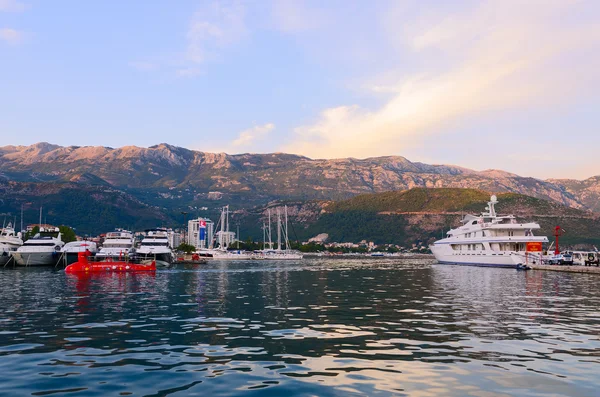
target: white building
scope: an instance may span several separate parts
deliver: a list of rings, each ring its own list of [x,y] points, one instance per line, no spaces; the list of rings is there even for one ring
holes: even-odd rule
[[[197,249],[202,249],[213,248],[212,244],[214,233],[214,224],[209,218],[201,218],[193,219],[188,221],[187,240],[187,244],[193,245]],[[201,234],[201,229],[205,230]]]

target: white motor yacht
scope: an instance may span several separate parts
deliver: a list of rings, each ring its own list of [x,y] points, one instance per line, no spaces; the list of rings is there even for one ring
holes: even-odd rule
[[[146,231],[146,235],[141,242],[140,246],[136,249],[136,256],[142,260],[156,260],[157,265],[169,265],[173,262],[174,256],[171,248],[169,245],[169,231],[166,229],[150,229]]]
[[[23,245],[23,241],[20,232],[16,233],[10,222],[9,224],[0,231],[0,266],[6,265],[10,260],[13,254],[17,249]]]
[[[17,250],[13,255],[15,261],[17,265],[24,266],[56,265],[61,257],[61,250],[65,243],[61,239],[61,234],[58,228],[47,229],[41,228],[39,232],[34,237],[27,240]]]
[[[97,254],[98,251],[96,242],[90,241],[74,241],[72,242],[66,243],[62,249],[63,256],[66,258],[66,264],[68,265],[74,263],[78,261],[78,253],[83,252],[89,251],[92,256]]]
[[[529,263],[541,263],[542,259],[541,248],[542,244],[549,242],[546,236],[534,236],[532,231],[540,229],[539,224],[531,222],[521,223],[512,215],[501,216],[496,214],[495,206],[498,202],[496,196],[492,195],[485,212],[478,216],[466,215],[462,221],[463,225],[446,233],[446,237],[433,243],[430,248],[439,263],[482,266],[509,267],[515,267]],[[535,253],[527,251],[531,244],[537,248]]]
[[[101,249],[95,256],[99,259],[105,259],[109,258],[116,259],[122,259],[131,257],[135,253],[133,232],[117,229],[116,231],[107,233]]]

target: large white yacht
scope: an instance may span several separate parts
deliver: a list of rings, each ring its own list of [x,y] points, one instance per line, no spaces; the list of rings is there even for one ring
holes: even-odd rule
[[[150,229],[146,231],[146,235],[142,240],[140,246],[137,248],[136,253],[137,257],[143,260],[147,260],[150,259],[166,263],[169,266],[173,261],[173,254],[170,246],[169,245],[169,231],[166,229]]]
[[[500,216],[496,214],[495,206],[498,202],[496,196],[492,195],[485,212],[478,216],[466,215],[462,221],[463,225],[448,232],[445,238],[437,241],[429,247],[439,263],[482,266],[515,267],[521,264],[539,262],[541,258],[541,253],[527,254],[528,243],[535,243],[539,247],[549,240],[544,236],[534,236],[533,231],[541,227],[536,223],[519,223],[513,215]]]
[[[0,266],[6,265],[10,260],[13,254],[17,249],[23,245],[23,241],[20,232],[16,233],[10,222],[9,224],[0,231]]]
[[[96,255],[97,258],[102,259],[110,258],[114,259],[123,258],[127,258],[131,256],[135,253],[134,242],[134,237],[132,232],[120,229],[115,230],[117,231],[107,233],[101,249]]]
[[[17,265],[26,266],[56,265],[61,257],[61,250],[65,243],[61,239],[61,234],[58,228],[47,229],[41,228],[39,233],[26,241],[17,250],[13,255],[15,261]]]

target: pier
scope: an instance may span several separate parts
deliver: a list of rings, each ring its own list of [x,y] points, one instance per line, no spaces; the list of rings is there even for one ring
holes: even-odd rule
[[[583,273],[591,273],[600,275],[600,267],[592,266],[585,266],[575,265],[571,266],[557,265],[549,265],[529,264],[532,270],[536,270],[555,271],[560,272]]]

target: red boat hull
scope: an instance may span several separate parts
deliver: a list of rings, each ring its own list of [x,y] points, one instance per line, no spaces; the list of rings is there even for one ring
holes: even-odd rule
[[[156,261],[153,261],[149,264],[137,264],[124,261],[110,261],[110,260],[99,262],[92,262],[88,261],[88,257],[85,255],[79,255],[78,261],[66,267],[64,272],[71,273],[75,273],[84,272],[88,273],[93,272],[129,272],[152,271],[156,271]]]

